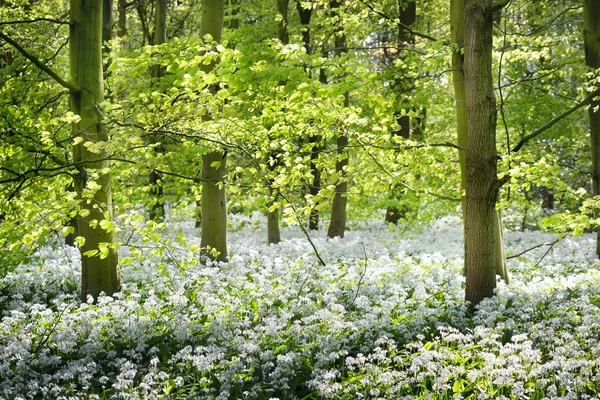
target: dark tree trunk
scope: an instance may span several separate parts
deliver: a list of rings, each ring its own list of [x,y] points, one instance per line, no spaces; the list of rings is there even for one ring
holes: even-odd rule
[[[343,238],[345,233],[346,224],[347,190],[348,186],[345,168],[348,164],[348,155],[347,153],[348,139],[347,133],[343,132],[343,127],[339,127],[341,131],[336,140],[338,161],[336,163],[336,171],[339,177],[339,181],[335,186],[335,193],[332,206],[332,212],[327,235],[330,238],[339,237]],[[340,56],[347,52],[347,44],[345,35],[341,26],[335,40],[336,56]],[[337,13],[341,3],[337,0],[330,1],[333,13]],[[349,107],[349,92],[344,93],[344,106]]]
[[[600,68],[600,0],[584,0],[584,35],[585,57],[586,65],[593,70]],[[591,143],[593,196],[600,196],[600,97],[596,97],[591,103],[588,110],[589,116]],[[600,226],[596,228],[597,232],[597,237],[596,254],[600,258]],[[600,210],[595,210],[596,218],[600,218]],[[600,89],[600,84],[596,81],[595,87]]]
[[[408,139],[411,135],[411,119],[407,114],[402,114],[401,110],[409,108],[407,104],[402,104],[402,99],[409,97],[414,90],[414,83],[412,79],[406,76],[406,71],[395,71],[397,78],[393,80],[393,89],[396,95],[397,101],[395,115],[395,119],[399,126],[399,130],[393,133],[396,135]],[[401,59],[406,57],[405,50],[409,47],[414,46],[415,41],[414,36],[410,30],[416,21],[416,1],[398,1],[397,4],[399,16],[397,49],[396,57]],[[389,205],[386,210],[385,221],[396,225],[410,210],[406,207],[399,207],[396,205]],[[401,194],[396,187],[391,187],[391,200],[400,200]]]

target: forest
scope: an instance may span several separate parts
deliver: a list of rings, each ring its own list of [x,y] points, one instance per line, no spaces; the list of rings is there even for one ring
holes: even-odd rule
[[[0,399],[266,399],[598,399],[600,393],[600,0],[0,0],[0,355]]]

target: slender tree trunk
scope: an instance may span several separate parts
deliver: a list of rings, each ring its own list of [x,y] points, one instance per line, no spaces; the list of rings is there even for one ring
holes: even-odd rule
[[[335,193],[333,201],[331,217],[327,235],[330,238],[339,237],[343,238],[345,233],[346,224],[347,190],[348,186],[345,168],[348,164],[348,157],[347,153],[348,137],[341,126],[336,140],[337,152],[336,171],[340,179],[335,186]],[[341,26],[335,40],[335,52],[338,57],[347,52],[347,48],[346,37]],[[331,3],[332,12],[339,15],[338,10],[341,4],[339,0],[332,0]],[[344,106],[349,107],[349,92],[344,93]]]
[[[281,240],[279,214],[279,209],[277,208],[270,210],[275,202],[277,201],[277,195],[271,186],[269,188],[271,200],[267,204],[267,239],[269,244],[276,244],[282,241]],[[288,21],[288,10],[289,0],[277,0],[277,9],[282,18],[279,26],[278,39],[284,44],[289,44]],[[276,164],[269,168],[273,171],[275,168]],[[276,159],[276,155],[272,154],[272,158]],[[280,82],[280,86],[284,84],[284,82]]]
[[[398,131],[394,132],[395,135],[408,139],[411,134],[411,122],[409,116],[401,113],[401,108],[408,109],[408,106],[402,104],[402,98],[406,99],[414,90],[414,83],[412,79],[406,76],[406,71],[395,71],[398,77],[393,80],[393,89],[396,95],[397,101],[395,113],[395,117],[396,121],[400,127]],[[408,46],[414,46],[414,35],[410,32],[411,27],[416,21],[416,5],[415,1],[398,1],[397,4],[399,16],[397,49],[396,58],[401,59],[406,57],[405,50]],[[389,205],[386,211],[385,221],[396,225],[408,210],[404,208],[402,209],[395,205]],[[401,196],[396,187],[391,187],[391,199],[396,200]]]
[[[317,196],[320,190],[321,173],[318,167],[318,159],[321,139],[320,135],[312,134],[308,136],[308,141],[311,147],[310,166],[312,180],[308,186],[308,190],[311,196]],[[296,5],[302,27],[302,34],[303,44],[307,54],[312,54],[311,35],[311,30],[310,23],[312,16],[312,8],[304,8],[300,0],[296,0]],[[313,207],[310,214],[308,226],[310,230],[318,230],[319,224],[319,211]],[[322,83],[326,83],[326,77],[323,70],[320,74],[320,79]]]
[[[113,8],[113,0],[103,0],[102,19],[102,38],[103,50],[105,54],[109,53],[110,49],[107,44],[112,38],[112,28],[114,23]]]
[[[73,124],[73,136],[82,138],[84,142],[74,145],[74,162],[80,163],[78,176],[74,183],[75,188],[81,200],[81,210],[77,222],[77,233],[86,240],[81,248],[82,258],[82,285],[81,297],[84,301],[89,294],[96,298],[102,292],[111,295],[120,290],[120,276],[114,231],[98,222],[106,220],[112,223],[112,177],[107,152],[100,147],[99,152],[93,152],[83,144],[109,141],[105,126],[102,122],[102,114],[98,108],[103,100],[102,39],[102,1],[71,0],[70,10],[71,14],[70,61],[71,77],[81,90],[71,94],[71,111],[80,116],[79,122]],[[99,187],[91,198],[84,191],[93,172],[99,176],[95,181]],[[100,249],[105,249],[102,257],[88,253]]]
[[[201,199],[202,230],[201,245],[204,255],[219,261],[226,261],[228,257],[227,244],[227,217],[225,177],[226,173],[226,152],[214,150],[202,156],[203,172],[202,201]],[[224,13],[224,0],[202,0],[201,27],[200,37],[210,34],[215,42],[221,42]],[[207,73],[213,71],[214,63],[202,66],[202,70]],[[219,254],[214,256],[213,250]],[[213,87],[212,91],[216,91],[216,87]]]
[[[117,33],[118,37],[123,37],[127,35],[127,0],[118,0],[118,19],[117,26],[118,24],[118,29]]]
[[[584,0],[584,35],[585,57],[586,65],[595,71],[595,78],[600,77],[598,70],[600,67],[600,0]],[[592,157],[592,176],[593,196],[600,196],[600,98],[596,97],[592,102],[588,110],[589,116]],[[600,226],[596,228],[597,236],[596,254],[600,258]],[[595,210],[596,218],[600,218],[600,210]],[[596,82],[595,86],[600,89],[600,84]]]
[[[549,214],[553,209],[554,211],[554,195],[552,189],[544,187],[542,189],[542,202],[541,206],[542,210],[543,211],[547,214]]]
[[[491,70],[492,56],[493,11],[491,0],[466,0],[464,25],[465,29],[465,51],[464,66],[467,112],[467,135],[465,165],[466,173],[465,252],[465,269],[466,283],[465,298],[473,308],[485,298],[493,296],[496,284],[494,244],[495,240],[494,227],[496,220],[494,211],[498,192],[496,138],[496,107]]]
[[[164,197],[163,188],[162,175],[154,169],[147,175],[150,187],[151,204],[148,211],[150,219],[156,221],[164,219],[165,214]],[[159,45],[167,42],[167,31],[166,27],[167,13],[167,0],[156,0],[154,32],[154,45]],[[152,70],[152,77],[158,80],[165,74],[165,68],[159,65],[155,65]],[[164,152],[164,145],[160,144],[153,149],[158,153]]]
[[[201,221],[202,229],[201,245],[204,255],[218,261],[227,261],[227,215],[225,189],[226,159],[226,154],[214,151],[203,156],[203,171],[202,210],[202,217]],[[214,250],[218,251],[216,256],[212,251]],[[216,168],[214,163],[220,164]]]
[[[460,148],[465,149],[467,144],[467,114],[465,85],[464,64],[465,56],[461,49],[464,45],[464,14],[465,0],[451,0],[451,41],[456,46],[456,50],[452,54],[453,83],[455,94],[457,129],[457,143]],[[497,221],[494,225],[495,232],[494,251],[497,256],[494,257],[495,263],[495,271],[507,284],[509,280],[504,248],[503,233],[503,229],[500,212],[494,209],[494,220]],[[461,179],[461,192],[462,190],[461,202],[463,213],[463,222],[465,226],[465,243],[466,241],[466,196],[465,198],[466,183],[465,152],[462,150],[458,151]]]
[[[229,29],[236,30],[240,27],[239,13],[241,6],[242,0],[229,0],[228,5],[229,17],[227,22],[227,26]]]

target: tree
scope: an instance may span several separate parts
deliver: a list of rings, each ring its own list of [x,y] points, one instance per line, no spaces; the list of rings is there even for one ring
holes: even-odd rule
[[[336,171],[338,174],[338,182],[336,182],[330,222],[327,234],[328,238],[333,238],[337,236],[343,238],[345,233],[346,221],[347,192],[348,184],[345,169],[348,164],[348,157],[347,153],[348,137],[342,126],[339,125],[336,139],[337,153]],[[338,27],[335,34],[335,55],[339,57],[348,52],[346,38],[341,22],[342,15],[338,12],[341,4],[338,0],[332,0],[331,5],[332,11],[340,20]],[[344,107],[348,107],[349,103],[349,94],[346,90],[344,93]]]
[[[494,212],[500,184],[497,173],[496,128],[496,102],[493,89],[492,70],[493,18],[493,6],[491,0],[466,0],[464,11],[464,34],[465,42],[464,69],[467,118],[465,156],[466,189],[465,212],[465,269],[466,285],[465,298],[473,308],[485,298],[493,296],[496,285],[494,244],[496,239],[494,234],[495,216]]]
[[[213,149],[202,156],[202,188],[201,211],[202,219],[201,246],[205,255],[219,261],[226,261],[228,257],[227,244],[227,212],[225,178],[226,170],[227,152]],[[208,35],[217,43],[221,42],[224,14],[224,0],[203,0],[201,16],[201,35],[204,39]],[[214,62],[200,66],[203,73],[210,73],[214,67]],[[214,94],[218,88],[212,86],[211,90]]]
[[[150,187],[151,203],[149,207],[149,218],[152,220],[159,220],[165,217],[163,185],[162,176],[156,169],[152,169],[149,174],[148,179]],[[158,46],[167,42],[167,37],[166,21],[167,19],[167,0],[156,0],[154,32],[153,45]],[[156,65],[152,71],[152,79],[159,80],[164,75],[165,71],[161,65]],[[158,143],[154,149],[158,152],[162,152],[164,148],[163,144]]]
[[[106,126],[103,122],[100,106],[104,99],[102,59],[102,2],[98,1],[71,0],[70,6],[71,10],[70,67],[71,77],[80,90],[71,90],[71,110],[81,118],[73,124],[73,135],[75,139],[73,148],[74,160],[78,170],[75,187],[81,201],[81,209],[79,213],[77,231],[85,240],[81,245],[82,261],[82,301],[90,294],[95,298],[102,292],[111,295],[120,290],[120,275],[112,214],[112,174],[105,145],[109,141]]]
[[[465,0],[452,0],[450,9],[451,15],[450,21],[451,29],[451,41],[454,47],[452,54],[452,68],[453,84],[455,95],[455,101],[457,132],[457,140],[461,180],[461,189],[463,193],[461,200],[463,216],[463,220],[465,228],[465,246],[467,241],[466,213],[467,205],[465,193],[467,185],[466,156],[465,150],[468,142],[468,120],[465,73],[464,69],[465,57],[464,47],[465,39]],[[494,216],[493,220],[494,234],[494,262],[496,274],[500,275],[508,283],[508,276],[504,251],[503,230],[500,212],[494,208]]]
[[[583,9],[584,29],[585,63],[591,70],[592,77],[591,84],[598,90],[600,87],[600,0],[585,0]],[[600,196],[600,97],[596,96],[591,102],[588,110],[591,141],[592,169],[592,192],[594,196]],[[600,258],[600,226],[597,227],[596,254]],[[595,209],[596,218],[600,218],[600,210]]]
[[[414,82],[409,75],[408,71],[394,70],[394,77],[391,84],[396,96],[398,103],[395,112],[395,118],[399,128],[394,134],[408,139],[411,135],[411,118],[406,112],[402,113],[402,105],[408,108],[407,101],[402,99],[409,98],[414,89]],[[398,22],[398,36],[396,45],[395,58],[399,59],[406,58],[406,54],[403,54],[409,46],[414,46],[415,40],[412,30],[416,21],[416,1],[410,1],[406,2],[398,0],[397,5],[399,15]],[[386,211],[385,221],[390,223],[397,224],[405,210],[401,210],[397,205],[389,205]],[[392,197],[398,197],[394,189],[392,187]]]
[[[272,198],[267,205],[267,234],[268,244],[276,244],[281,242],[280,226],[279,219],[279,210],[277,206],[272,203],[276,203],[277,196],[274,192],[272,185],[270,188],[270,195]],[[288,19],[288,12],[289,0],[277,0],[276,4],[278,12],[281,17],[278,28],[278,38],[282,44],[286,45],[289,44]],[[270,169],[273,170],[277,163],[275,154],[271,153],[270,156],[273,160],[270,164]],[[286,82],[280,82],[280,85],[284,86]]]

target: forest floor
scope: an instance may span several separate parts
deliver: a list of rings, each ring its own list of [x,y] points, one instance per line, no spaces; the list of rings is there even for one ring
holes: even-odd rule
[[[113,298],[101,297],[96,304],[79,302],[79,250],[59,245],[40,248],[36,259],[0,280],[0,399],[283,399],[544,398],[597,398],[600,386],[600,265],[594,254],[595,241],[590,235],[564,239],[553,246],[543,246],[508,261],[511,284],[498,283],[497,297],[485,301],[472,313],[463,303],[464,280],[462,276],[462,229],[458,219],[446,218],[410,237],[379,222],[357,224],[342,239],[328,240],[322,230],[311,237],[326,265],[322,266],[298,226],[282,229],[283,243],[268,247],[262,217],[233,216],[230,238],[230,263],[218,265],[195,264],[197,253],[176,243],[186,237],[189,245],[198,244],[198,233],[191,222],[168,222],[160,242],[173,241],[168,248],[124,234],[121,260],[136,254],[122,269],[123,291]],[[509,257],[540,244],[553,242],[556,236],[537,232],[506,232],[506,246]]]

